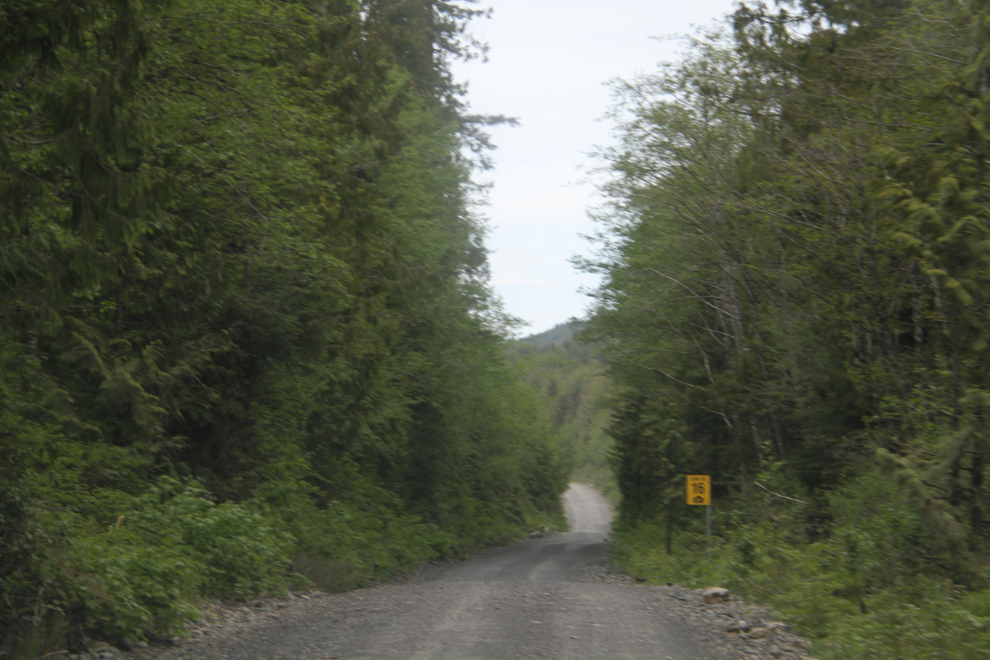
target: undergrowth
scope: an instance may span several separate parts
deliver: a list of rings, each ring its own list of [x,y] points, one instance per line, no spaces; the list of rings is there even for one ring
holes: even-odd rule
[[[952,557],[952,548],[931,548],[923,520],[925,512],[882,476],[874,473],[865,476],[820,501],[801,504],[773,497],[761,491],[715,501],[713,536],[705,537],[703,506],[682,512],[681,527],[673,533],[670,554],[666,551],[666,530],[661,520],[645,522],[618,533],[617,559],[631,574],[656,584],[672,582],[695,588],[723,586],[742,598],[769,606],[813,642],[815,655],[822,660],[976,660],[990,657],[990,591],[978,569],[965,584],[954,583],[943,568]],[[827,511],[827,524],[821,524],[821,512]]]
[[[4,522],[21,529],[8,528],[3,545],[21,556],[7,555],[0,578],[4,614],[8,624],[19,621],[17,645],[8,652],[15,658],[33,658],[58,647],[82,651],[92,639],[155,639],[181,632],[185,622],[197,617],[197,603],[206,597],[239,600],[313,587],[331,592],[363,587],[431,560],[452,558],[484,544],[504,543],[520,535],[525,525],[560,524],[554,517],[530,511],[522,525],[497,524],[481,514],[456,535],[401,509],[399,500],[382,490],[348,502],[331,501],[319,507],[311,497],[296,495],[294,503],[276,508],[261,497],[238,503],[218,503],[194,481],[164,477],[136,497],[118,493],[95,494],[71,508],[38,507],[27,486],[0,482],[0,507]],[[8,548],[13,539],[21,545]]]

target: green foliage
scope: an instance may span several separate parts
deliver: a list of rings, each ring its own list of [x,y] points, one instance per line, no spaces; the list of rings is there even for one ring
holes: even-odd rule
[[[164,633],[180,625],[196,614],[195,603],[202,581],[201,573],[208,567],[191,557],[191,549],[175,543],[163,543],[115,529],[113,533],[97,533],[76,538],[64,556],[72,569],[63,577],[65,605],[80,612],[80,619],[72,623],[82,631],[96,631],[105,636],[128,636],[134,638]],[[239,539],[229,537],[228,541],[235,542]]]
[[[887,477],[874,472],[862,475],[814,506],[790,503],[758,490],[716,505],[714,537],[704,537],[701,506],[676,534],[672,555],[663,550],[665,530],[660,522],[645,523],[620,536],[618,558],[632,573],[658,583],[677,582],[693,587],[725,586],[741,597],[767,604],[813,640],[816,658],[982,658],[990,640],[986,605],[987,591],[966,591],[950,582],[922,522],[923,511]],[[813,540],[801,529],[809,520],[808,506],[826,507],[833,518],[827,533]]]
[[[217,505],[210,498],[208,493],[192,485],[183,485],[164,476],[158,483],[132,502],[133,509],[122,514],[127,524],[156,545],[178,549],[200,568],[200,588],[203,593],[231,599],[242,599],[260,592],[278,592],[283,586],[281,578],[285,573],[288,554],[295,541],[266,511],[252,511],[247,506],[228,502]]]
[[[472,167],[485,165],[485,126],[503,119],[469,116],[449,63],[480,52],[464,29],[479,12],[470,1],[374,0],[355,2],[177,0],[137,3],[126,0],[88,0],[71,4],[11,2],[0,7],[0,511],[0,651],[34,657],[89,635],[153,634],[179,624],[201,597],[245,598],[258,592],[279,593],[309,559],[350,586],[516,536],[529,526],[560,522],[566,471],[533,397],[503,355],[508,323],[487,284],[483,223],[473,213]]]
[[[214,504],[201,489],[164,477],[144,494],[130,499],[113,524],[104,526],[81,514],[64,510],[52,510],[36,523],[42,535],[34,552],[49,554],[46,561],[37,556],[24,556],[25,568],[39,569],[40,598],[34,603],[36,623],[45,619],[47,612],[68,618],[70,644],[79,645],[84,634],[140,636],[164,634],[196,613],[195,600],[205,596],[239,598],[282,591],[293,539],[282,530],[278,519],[240,504]],[[11,591],[28,587],[8,580]]]
[[[581,265],[603,275],[589,327],[615,385],[614,462],[622,498],[619,521],[632,565],[699,584],[714,579],[782,610],[834,657],[977,657],[987,643],[979,616],[960,603],[978,602],[987,586],[987,415],[988,223],[985,122],[988,70],[985,3],[907,2],[742,4],[731,23],[688,38],[682,59],[630,81],[615,81],[619,141],[601,154],[608,173],[598,254]],[[712,474],[719,539],[698,538],[698,514],[677,502],[685,474]],[[692,551],[708,558],[701,567],[685,563]]]

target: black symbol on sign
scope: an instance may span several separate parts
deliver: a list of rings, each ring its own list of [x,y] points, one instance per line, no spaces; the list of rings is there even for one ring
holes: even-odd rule
[[[693,483],[692,485],[696,493],[700,494],[704,494],[705,492],[705,487],[704,483]]]
[[[696,496],[694,499],[694,503],[697,504],[703,504],[705,503],[705,499],[701,496]]]

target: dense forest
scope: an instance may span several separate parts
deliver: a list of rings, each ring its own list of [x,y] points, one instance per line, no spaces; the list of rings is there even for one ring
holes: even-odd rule
[[[595,253],[582,266],[603,276],[588,334],[598,342],[613,382],[613,462],[622,497],[619,519],[622,559],[635,571],[654,580],[725,586],[778,608],[816,641],[815,656],[831,658],[982,658],[990,647],[990,484],[987,479],[990,421],[990,3],[980,0],[803,0],[741,4],[728,22],[686,38],[680,59],[630,80],[614,81],[616,144],[600,152],[606,180]],[[704,536],[704,508],[686,505],[683,476],[709,473],[714,485],[712,539]]]
[[[486,164],[486,126],[503,118],[471,116],[449,64],[484,52],[464,31],[478,12],[471,3],[434,0],[157,0],[5,0],[0,8],[0,655],[31,657],[57,649],[82,649],[85,638],[153,638],[183,623],[202,597],[244,598],[314,585],[331,590],[368,582],[433,558],[454,557],[480,545],[506,541],[535,526],[561,524],[559,496],[567,484],[562,461],[535,396],[506,359],[507,320],[488,286],[483,224],[474,211],[480,192],[470,177]]]
[[[513,341],[509,345],[510,361],[520,370],[523,380],[535,390],[540,401],[547,425],[555,435],[571,480],[595,486],[613,505],[618,502],[619,492],[609,461],[611,439],[607,432],[610,415],[610,386],[601,361],[595,353],[593,345],[578,338],[585,324],[574,321],[558,325],[544,332]]]

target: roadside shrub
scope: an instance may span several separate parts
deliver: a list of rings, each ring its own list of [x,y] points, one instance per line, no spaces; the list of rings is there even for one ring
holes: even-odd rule
[[[253,510],[246,504],[225,503],[218,505],[212,502],[208,493],[192,483],[182,483],[164,476],[160,482],[134,501],[133,508],[124,517],[127,524],[160,547],[173,549],[195,563],[202,572],[201,592],[208,595],[237,599],[249,597],[261,592],[284,592],[284,576],[288,569],[295,539],[262,509]]]
[[[82,634],[106,638],[151,636],[165,633],[196,614],[195,601],[203,595],[239,599],[265,592],[283,592],[285,587],[284,579],[293,542],[292,536],[278,530],[277,521],[262,509],[255,510],[246,504],[214,504],[207,493],[194,484],[163,477],[158,484],[134,499],[112,525],[103,527],[84,517],[67,513],[48,518],[47,526],[63,530],[57,543],[51,542],[48,549],[53,558],[47,565],[43,583],[49,593],[47,618],[54,616],[65,618],[71,646],[80,644]],[[37,626],[45,617],[35,617]]]
[[[203,566],[176,549],[159,545],[149,546],[143,543],[141,538],[124,530],[114,529],[108,532],[76,539],[67,553],[67,575],[71,588],[69,605],[78,604],[82,606],[84,629],[112,639],[121,636],[138,637],[164,633],[197,613],[193,604],[202,580]]]
[[[294,522],[292,528],[299,539],[300,555],[293,559],[293,568],[324,590],[337,591],[368,584],[373,580],[385,578],[396,573],[410,570],[426,561],[451,558],[457,538],[414,515],[401,513],[381,502],[364,500],[359,503],[331,501],[322,510],[313,506]]]

